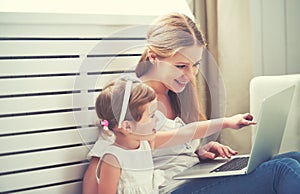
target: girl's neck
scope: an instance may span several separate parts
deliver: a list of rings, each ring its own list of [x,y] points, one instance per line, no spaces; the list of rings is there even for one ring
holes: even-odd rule
[[[140,141],[136,141],[127,136],[126,136],[123,134],[115,134],[115,140],[114,144],[121,148],[128,150],[132,150],[137,149],[140,147]]]

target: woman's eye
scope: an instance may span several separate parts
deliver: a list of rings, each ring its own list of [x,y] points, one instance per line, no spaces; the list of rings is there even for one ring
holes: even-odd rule
[[[176,65],[177,68],[182,69],[186,67],[186,65]]]
[[[200,62],[196,63],[192,66],[198,68],[200,67]]]

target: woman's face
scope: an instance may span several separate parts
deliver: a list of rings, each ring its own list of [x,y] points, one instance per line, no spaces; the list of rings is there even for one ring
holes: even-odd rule
[[[179,50],[176,54],[170,57],[164,58],[159,58],[158,56],[156,68],[157,79],[161,82],[170,90],[176,93],[182,92],[188,83],[193,80],[195,76],[198,72],[198,70],[202,56],[203,48],[199,46],[196,45],[188,47]]]

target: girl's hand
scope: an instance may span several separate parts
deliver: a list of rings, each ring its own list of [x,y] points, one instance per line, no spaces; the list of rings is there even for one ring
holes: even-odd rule
[[[226,128],[239,129],[243,127],[255,124],[257,123],[254,120],[253,122],[253,117],[250,113],[246,113],[244,114],[238,114],[231,117],[225,118],[225,124]]]
[[[220,156],[223,158],[228,157],[226,158],[230,158],[232,155],[236,155],[238,152],[232,149],[228,146],[226,146],[217,142],[212,141],[210,142],[199,149],[197,150],[197,154],[199,158],[203,160],[208,159],[214,159],[219,156]]]

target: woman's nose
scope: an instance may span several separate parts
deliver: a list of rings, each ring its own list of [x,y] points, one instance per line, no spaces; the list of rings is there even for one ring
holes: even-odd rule
[[[191,67],[189,68],[187,68],[184,73],[185,77],[187,77],[188,80],[192,81],[194,78],[196,74],[195,73],[194,69]]]

